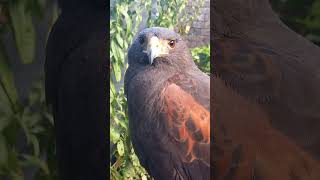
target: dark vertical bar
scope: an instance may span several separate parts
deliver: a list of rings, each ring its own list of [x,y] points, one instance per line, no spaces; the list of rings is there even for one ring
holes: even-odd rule
[[[104,92],[106,96],[105,101],[105,107],[106,109],[104,121],[106,124],[105,126],[106,128],[104,136],[106,137],[105,141],[107,146],[104,150],[105,150],[105,163],[103,167],[104,168],[105,168],[106,177],[108,177],[105,179],[110,179],[110,151],[110,100],[110,68],[111,70],[110,63],[110,35],[110,18],[111,20],[110,11],[110,6],[111,0],[107,1],[107,0],[104,1],[107,3],[106,8],[106,21],[107,19],[106,26],[107,26],[105,42],[106,46],[105,53],[105,59],[103,69],[105,76],[104,81],[103,79],[104,85]]]
[[[213,140],[211,146],[212,179],[222,180],[263,179],[287,179],[298,180],[320,179],[320,134],[319,95],[320,89],[319,64],[320,47],[310,41],[308,33],[310,26],[303,27],[304,21],[313,24],[314,22],[307,20],[310,15],[306,15],[312,8],[311,15],[315,12],[316,3],[289,0],[285,2],[264,0],[216,0],[212,2],[211,27],[213,31],[211,69],[212,69],[211,86],[212,132]],[[273,2],[283,6],[281,11],[271,7]],[[291,21],[299,16],[300,22]],[[306,8],[298,12],[294,8],[301,9],[302,6]],[[319,40],[312,39],[315,43]]]
[[[109,81],[108,83],[109,72],[108,45],[107,41],[109,28],[107,11],[108,7],[108,2],[104,0],[79,0],[61,1],[58,1],[62,11],[50,34],[47,46],[46,61],[46,94],[48,103],[52,105],[55,124],[59,177],[62,180],[93,180],[91,179],[102,180],[107,179],[108,173],[108,148],[109,124],[107,121],[108,117]]]
[[[214,10],[214,0],[210,0],[210,140],[211,138],[210,147],[210,179],[213,179],[214,175],[214,165],[213,161],[214,155],[214,150],[213,146],[215,142],[215,138],[214,133],[215,133],[214,129],[214,125],[215,119],[216,114],[214,110],[214,99],[213,92],[214,80],[215,76],[213,63],[214,59],[214,50],[213,46],[214,40],[213,28],[214,21],[213,14],[215,13]]]

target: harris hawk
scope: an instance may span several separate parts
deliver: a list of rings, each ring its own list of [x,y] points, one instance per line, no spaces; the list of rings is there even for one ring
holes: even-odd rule
[[[178,34],[168,29],[159,27],[153,27],[142,30],[133,42],[128,52],[128,60],[129,66],[125,75],[125,91],[128,102],[128,109],[130,133],[133,146],[136,153],[141,163],[152,177],[159,180],[182,179],[210,179],[210,80],[209,76],[199,70],[193,61],[186,44]]]
[[[222,180],[320,180],[320,60],[320,48],[311,43],[285,26],[272,10],[268,0],[231,0],[227,2],[223,0],[216,0],[213,4],[213,31],[214,35],[213,44],[213,59],[212,64],[213,72],[211,96],[214,116],[213,129],[214,138],[213,149],[213,179]]]
[[[106,154],[108,150],[107,135],[107,123],[106,119],[107,103],[107,84],[108,67],[109,63],[106,58],[107,15],[107,1],[103,0],[57,0],[61,9],[61,13],[51,30],[46,49],[45,74],[45,82],[46,100],[48,104],[52,106],[55,130],[56,145],[59,179],[64,180],[90,180],[94,179],[98,180],[107,179],[107,170],[108,164]]]

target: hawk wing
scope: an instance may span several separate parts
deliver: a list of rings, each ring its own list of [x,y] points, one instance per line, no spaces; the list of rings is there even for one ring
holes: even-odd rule
[[[155,179],[210,179],[210,173],[209,167],[210,149],[210,84],[209,77],[203,74],[196,73],[191,75],[177,74],[171,77],[169,80],[162,83],[161,88],[154,88],[156,93],[152,93],[151,89],[146,93],[142,92],[144,88],[137,92],[132,89],[128,86],[129,99],[128,100],[131,135],[134,148],[142,164]]]
[[[210,105],[209,78],[205,78],[200,76],[197,78],[203,78],[207,80],[188,78],[180,74],[177,74],[169,79],[169,83],[162,93],[164,104],[162,111],[165,115],[163,120],[168,124],[170,136],[180,152],[179,153],[186,162],[191,162],[196,159],[199,159],[209,166],[209,160],[210,154],[209,150],[210,142]]]

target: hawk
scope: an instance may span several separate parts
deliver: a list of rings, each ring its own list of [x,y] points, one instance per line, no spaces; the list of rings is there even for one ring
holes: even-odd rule
[[[125,75],[125,91],[128,102],[128,109],[130,133],[134,149],[141,163],[152,177],[156,179],[210,179],[210,86],[210,78],[197,67],[193,61],[186,44],[178,34],[168,29],[160,27],[153,27],[142,30],[133,42],[128,52],[128,58],[129,66]]]

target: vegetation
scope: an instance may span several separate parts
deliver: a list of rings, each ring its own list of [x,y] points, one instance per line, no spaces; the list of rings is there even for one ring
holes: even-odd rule
[[[210,72],[210,45],[207,46],[194,48],[191,51],[191,52],[193,59],[197,65],[202,71],[207,73],[209,76]]]
[[[10,179],[17,180],[26,178],[26,172],[31,170],[35,172],[34,179],[45,179],[56,179],[56,165],[54,148],[53,125],[53,119],[45,103],[43,80],[34,82],[34,86],[27,98],[19,96],[16,87],[14,73],[12,70],[12,64],[13,60],[9,58],[9,52],[4,48],[5,42],[1,40],[0,49],[0,180],[6,177]],[[0,6],[0,33],[1,37],[9,31],[13,33],[15,42],[15,47],[18,53],[20,61],[20,65],[27,66],[34,63],[36,45],[36,30],[32,18],[35,17],[41,18],[44,14],[45,0],[34,0],[32,1],[18,0],[13,1],[1,1]],[[48,24],[54,22],[55,15]]]

